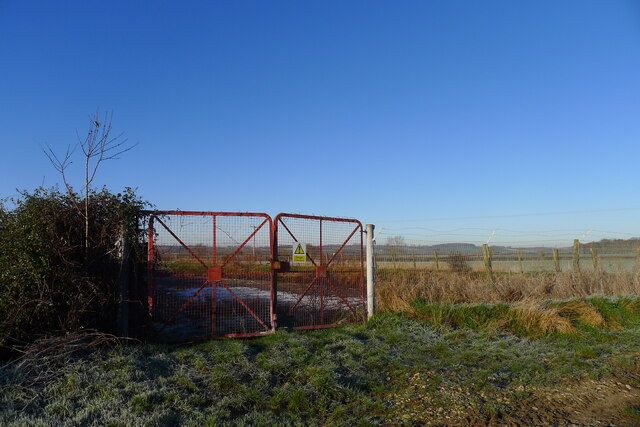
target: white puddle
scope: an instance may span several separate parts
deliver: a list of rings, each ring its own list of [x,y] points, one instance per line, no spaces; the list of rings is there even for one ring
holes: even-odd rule
[[[156,292],[161,292],[164,300],[173,295],[181,300],[186,301],[194,295],[202,285],[193,285],[195,283],[205,283],[206,277],[173,277],[171,278],[154,278]],[[249,300],[264,299],[267,304],[271,295],[270,291],[256,287],[234,285],[234,283],[251,284],[251,281],[232,279],[227,279],[225,283],[235,296],[241,300]],[[301,295],[279,290],[277,295],[278,303],[286,306],[298,303],[297,307],[304,308],[320,308],[320,297],[316,294],[307,294],[298,302]],[[348,309],[340,297],[331,294],[324,296],[323,302],[325,309]],[[212,285],[208,283],[193,299],[193,303],[202,302],[212,299],[213,289]],[[216,301],[231,301],[235,298],[224,286],[218,285],[216,289]],[[352,309],[357,309],[361,301],[361,297],[344,297]],[[192,285],[186,288],[185,285]]]

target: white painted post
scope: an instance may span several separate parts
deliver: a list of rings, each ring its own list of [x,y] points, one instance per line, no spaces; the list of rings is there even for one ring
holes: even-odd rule
[[[366,247],[366,268],[367,290],[367,318],[369,319],[373,316],[375,307],[375,296],[374,273],[374,230],[375,226],[372,224],[366,224],[366,231],[367,236]]]

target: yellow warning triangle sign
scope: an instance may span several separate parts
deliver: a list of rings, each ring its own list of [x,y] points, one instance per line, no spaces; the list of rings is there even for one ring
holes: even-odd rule
[[[298,246],[295,251],[294,254],[300,254],[304,255],[304,251],[299,243]]]

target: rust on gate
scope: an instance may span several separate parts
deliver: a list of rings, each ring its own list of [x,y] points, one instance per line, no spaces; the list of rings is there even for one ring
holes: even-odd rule
[[[191,211],[155,211],[149,213],[147,282],[149,319],[157,340],[180,341],[222,337],[256,336],[272,332],[274,328],[274,296],[272,266],[273,240],[273,225],[270,217],[263,213],[202,212]]]
[[[274,258],[277,262],[289,265],[289,270],[281,270],[275,273],[276,301],[277,321],[279,326],[287,326],[296,329],[314,329],[331,327],[346,323],[363,321],[365,317],[365,293],[363,247],[363,228],[359,220],[294,214],[279,214],[274,221]],[[292,263],[292,253],[300,242],[306,244],[307,263]]]

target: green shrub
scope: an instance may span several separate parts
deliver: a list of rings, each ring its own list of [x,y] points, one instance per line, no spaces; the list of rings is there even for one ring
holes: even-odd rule
[[[0,205],[0,349],[47,333],[73,330],[82,327],[95,327],[108,330],[114,326],[115,320],[116,285],[120,267],[118,244],[122,229],[128,230],[130,242],[142,242],[143,236],[136,226],[138,217],[147,203],[143,202],[129,189],[116,195],[105,190],[89,193],[89,245],[85,245],[84,199],[77,195],[40,188],[31,193],[23,192],[18,198],[5,201],[5,206]],[[134,244],[132,257],[141,256],[138,245]],[[9,210],[6,206],[7,202],[13,206]]]

